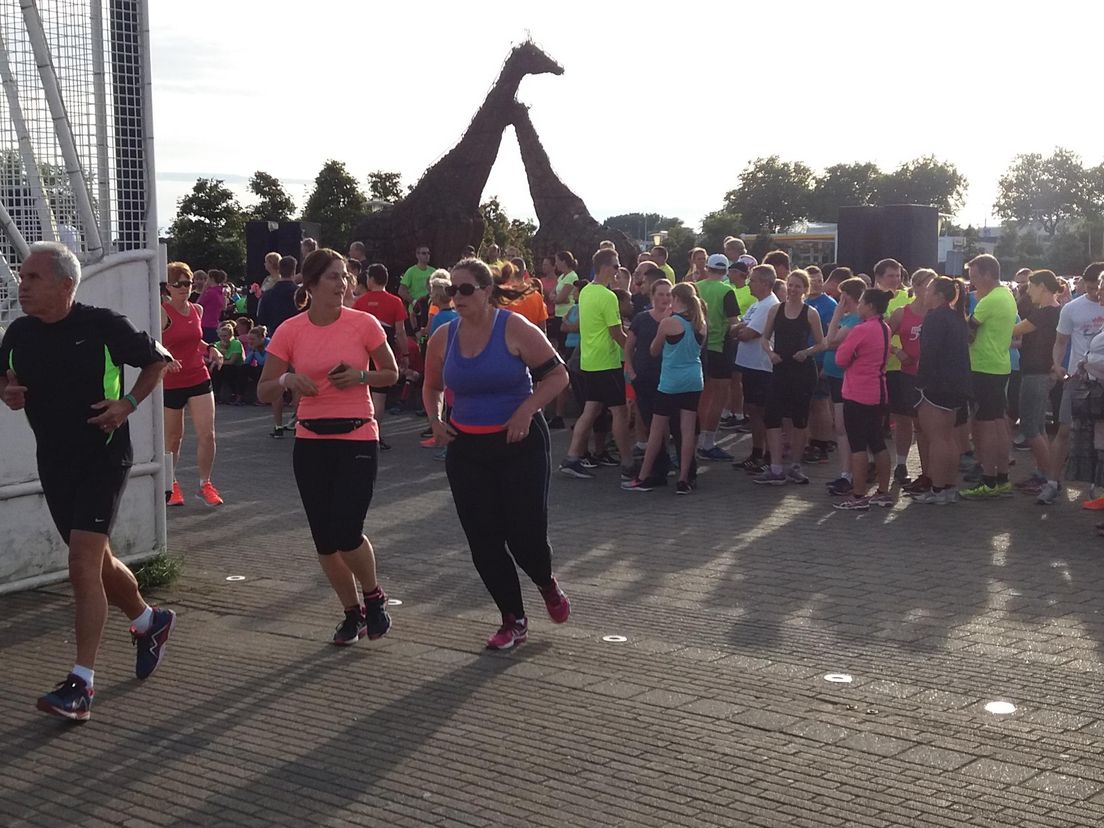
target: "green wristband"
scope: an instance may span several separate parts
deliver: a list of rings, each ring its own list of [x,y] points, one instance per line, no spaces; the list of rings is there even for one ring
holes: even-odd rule
[[[123,398],[131,404],[134,410],[137,410],[138,406],[138,401],[133,395],[128,393]]]

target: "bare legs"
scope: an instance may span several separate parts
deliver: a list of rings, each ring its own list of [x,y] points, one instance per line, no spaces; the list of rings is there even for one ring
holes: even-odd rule
[[[69,551],[69,575],[74,593],[77,648],[77,664],[93,670],[104,627],[109,603],[119,608],[131,619],[141,615],[147,606],[139,592],[136,580],[128,568],[112,555],[107,535],[76,530],[70,534]]]
[[[359,606],[361,599],[357,586],[358,579],[364,593],[370,593],[378,587],[374,551],[369,540],[362,536],[362,543],[356,550],[317,556],[321,567],[344,608]]]

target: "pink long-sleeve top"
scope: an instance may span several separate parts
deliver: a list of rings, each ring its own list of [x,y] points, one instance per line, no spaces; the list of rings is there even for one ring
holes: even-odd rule
[[[885,370],[889,349],[890,330],[881,317],[872,316],[853,327],[836,351],[836,364],[845,370],[842,391],[844,399],[866,405],[884,405],[887,401]]]

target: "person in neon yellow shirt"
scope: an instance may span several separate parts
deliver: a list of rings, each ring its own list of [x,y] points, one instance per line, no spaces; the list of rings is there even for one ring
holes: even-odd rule
[[[419,245],[416,249],[417,263],[406,270],[401,278],[398,290],[399,295],[407,305],[411,306],[420,299],[428,295],[428,286],[429,280],[435,269],[430,263],[430,251],[427,245]]]
[[[902,387],[901,362],[895,354],[901,347],[900,337],[895,334],[891,338],[886,370],[887,374],[886,381],[894,433],[894,438],[890,458],[894,466],[894,481],[902,485],[908,482],[907,469],[907,460],[913,440],[914,427],[913,410],[907,389]],[[892,296],[884,318],[887,322],[895,311],[911,302],[908,291],[902,287],[903,277],[903,266],[896,259],[886,258],[877,262],[874,268],[874,284],[878,289],[890,292]]]
[[[666,247],[662,245],[656,245],[651,250],[652,261],[663,271],[667,278],[673,285],[677,281],[674,270],[668,263],[668,251]]]

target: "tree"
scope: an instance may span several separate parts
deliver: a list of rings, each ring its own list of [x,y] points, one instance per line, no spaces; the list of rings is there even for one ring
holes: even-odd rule
[[[245,248],[244,243],[244,226],[245,214],[233,193],[227,188],[222,180],[199,178],[191,191],[178,202],[177,215],[170,227],[171,242],[170,258],[187,262],[194,268],[219,268],[232,277],[240,277],[244,269]]]
[[[800,162],[782,162],[777,155],[757,159],[746,166],[741,173],[738,186],[725,195],[725,210],[742,215],[746,227],[754,231],[765,230],[777,232],[805,219],[809,215],[813,178],[812,169]]]
[[[859,206],[876,204],[878,199],[878,190],[883,174],[875,163],[838,164],[828,167],[815,181],[811,198],[810,217],[817,221],[834,223],[838,221],[839,208],[846,206]]]
[[[369,195],[371,199],[395,204],[403,198],[401,179],[401,173],[378,170],[368,174]]]
[[[655,213],[645,213],[635,212],[608,217],[603,223],[608,227],[622,231],[631,239],[637,239],[650,246],[652,234],[664,230],[669,230],[673,227],[685,225],[679,218],[665,216]]]
[[[739,236],[744,230],[742,218],[740,214],[724,210],[720,210],[707,214],[702,221],[702,230],[697,243],[711,253],[722,252],[725,238],[729,236]]]
[[[502,208],[497,196],[493,196],[479,207],[484,220],[484,235],[481,243],[484,247],[493,243],[498,245],[504,255],[507,247],[512,246],[517,247],[528,263],[531,258],[531,241],[537,226],[531,221],[511,220]],[[530,261],[530,268],[534,266]]]
[[[247,187],[258,199],[258,203],[246,209],[247,217],[254,220],[269,221],[289,221],[295,210],[294,201],[278,179],[266,172],[256,171],[250,179]]]
[[[680,224],[667,229],[668,236],[662,244],[668,249],[668,262],[675,272],[677,278],[681,278],[689,269],[689,255],[691,250],[698,245],[698,235],[691,229]]]
[[[332,159],[325,162],[315,180],[314,188],[309,197],[303,212],[303,220],[319,223],[321,227],[319,241],[322,246],[344,250],[350,241],[353,227],[363,216],[366,211],[366,200],[355,179],[348,171],[344,163]]]
[[[879,204],[915,204],[936,206],[940,212],[953,215],[962,208],[969,183],[952,163],[940,161],[933,156],[925,156],[905,163],[892,172],[883,175],[878,184],[877,195]]]
[[[995,210],[1001,218],[1038,223],[1052,239],[1063,223],[1074,217],[1093,210],[1095,173],[1090,174],[1085,171],[1079,156],[1068,150],[1057,148],[1048,159],[1036,153],[1018,155],[1000,180]]]

